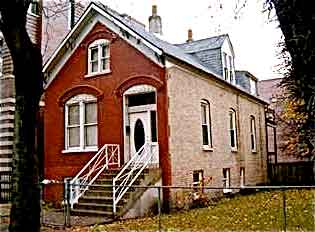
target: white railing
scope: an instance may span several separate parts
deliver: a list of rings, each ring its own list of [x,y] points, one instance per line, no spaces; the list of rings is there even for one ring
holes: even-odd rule
[[[108,169],[110,165],[116,165],[120,168],[120,150],[118,144],[105,144],[97,153],[84,167],[70,182],[69,188],[70,188],[70,199],[71,209],[73,206],[89,187],[105,169]]]
[[[152,149],[151,143],[145,143],[131,159],[123,168],[119,173],[113,180],[113,214],[116,215],[118,202],[122,199],[123,195],[125,194],[135,181],[142,172],[153,160],[154,154],[156,151],[156,149]]]

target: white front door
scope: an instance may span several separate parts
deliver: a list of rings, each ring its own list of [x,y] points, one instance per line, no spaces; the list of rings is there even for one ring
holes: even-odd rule
[[[147,110],[142,112],[137,112],[129,113],[130,133],[130,153],[131,157],[130,158],[135,154],[136,154],[139,149],[147,142],[151,139],[149,127],[149,119]]]

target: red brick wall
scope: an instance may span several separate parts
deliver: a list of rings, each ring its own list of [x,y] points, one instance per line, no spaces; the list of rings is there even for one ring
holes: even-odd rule
[[[102,24],[97,24],[81,44],[64,66],[47,89],[45,93],[44,141],[45,145],[45,179],[54,179],[62,181],[66,177],[70,177],[75,175],[95,153],[71,153],[61,154],[64,147],[64,108],[63,103],[72,96],[81,93],[92,93],[98,97],[98,146],[100,147],[106,143],[118,143],[121,147],[121,158],[123,158],[123,117],[122,92],[134,84],[142,83],[151,84],[157,88],[158,125],[160,150],[160,162],[163,169],[163,184],[170,184],[170,170],[168,154],[167,121],[167,99],[165,73],[165,69],[160,67],[148,59],[141,53],[116,35],[108,30]],[[111,73],[88,78],[84,77],[87,72],[87,49],[89,44],[99,38],[103,38],[111,40],[110,47],[110,56]],[[60,200],[61,190],[55,191],[46,191],[46,200]]]

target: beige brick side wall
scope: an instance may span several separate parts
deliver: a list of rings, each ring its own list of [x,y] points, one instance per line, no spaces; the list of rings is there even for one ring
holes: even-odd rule
[[[238,93],[227,85],[220,83],[216,80],[199,76],[176,66],[167,69],[169,104],[168,112],[169,118],[169,148],[172,168],[172,185],[178,185],[191,186],[193,179],[193,171],[202,169],[204,172],[204,181],[207,186],[222,187],[223,172],[223,168],[230,168],[231,182],[231,186],[240,186],[240,167],[245,167],[245,183],[249,185],[253,185],[265,183],[267,174],[266,165],[266,148],[264,114],[264,105],[252,99],[245,95]],[[209,100],[211,111],[212,133],[213,151],[204,151],[202,148],[201,113],[200,104],[201,99]],[[231,107],[237,111],[238,152],[232,152],[229,143],[229,127],[228,112]],[[250,143],[250,115],[254,115],[256,122],[256,128],[257,152],[252,154]]]

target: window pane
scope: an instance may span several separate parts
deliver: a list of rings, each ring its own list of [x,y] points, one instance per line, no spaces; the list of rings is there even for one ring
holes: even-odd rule
[[[208,129],[207,125],[202,125],[202,131],[203,141],[203,145],[209,145],[208,130]]]
[[[107,58],[105,58],[101,60],[101,67],[102,71],[107,70],[109,70],[109,59]]]
[[[97,121],[97,116],[96,103],[94,102],[90,103],[86,103],[85,106],[85,124],[90,123],[96,123]]]
[[[255,148],[255,143],[254,136],[255,135],[251,134],[251,149],[254,150]]]
[[[69,105],[68,108],[68,125],[78,125],[80,120],[79,119],[79,104],[74,104],[76,105]]]
[[[92,48],[91,48],[90,52],[91,50],[91,58],[90,56],[91,60],[92,61],[94,61],[98,60],[98,48],[96,47]]]
[[[234,121],[233,116],[234,118],[234,114],[231,110],[229,113],[230,124],[230,128],[231,130],[234,129]]]
[[[102,45],[102,55],[101,53],[102,57],[103,58],[104,58],[108,56],[108,51],[109,53],[108,46],[106,45]]]
[[[93,61],[95,62],[91,62],[91,72],[98,72],[98,61]]]
[[[207,118],[206,113],[207,115],[206,105],[205,104],[201,104],[201,112],[202,124],[207,124]]]
[[[235,131],[234,130],[230,130],[230,135],[231,147],[236,147],[235,144]]]
[[[69,147],[79,147],[80,145],[80,129],[79,127],[76,127],[72,128],[68,128],[68,135]]]
[[[156,117],[156,111],[151,111],[151,134],[152,142],[157,142],[157,132]]]
[[[95,125],[91,126],[85,126],[85,146],[96,146],[97,144],[97,126]]]

